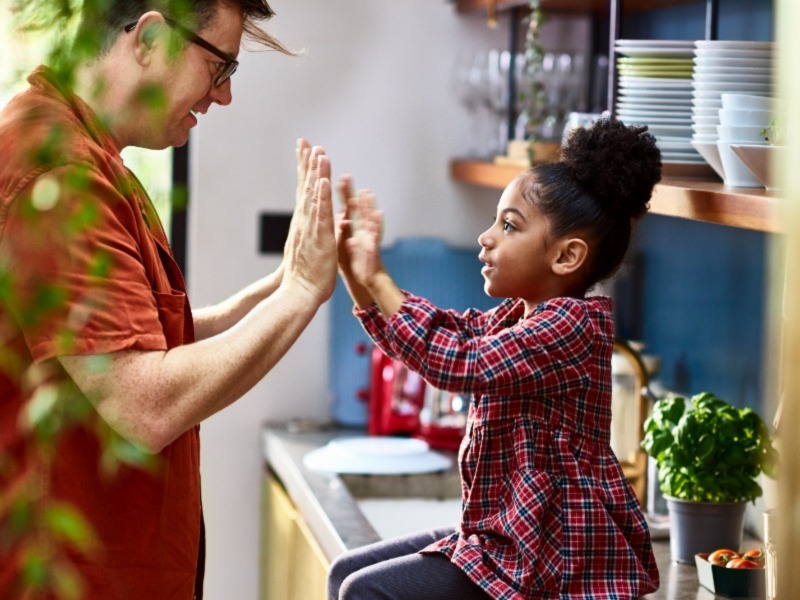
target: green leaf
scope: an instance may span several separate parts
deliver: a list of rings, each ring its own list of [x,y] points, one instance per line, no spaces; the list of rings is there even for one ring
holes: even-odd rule
[[[89,551],[95,543],[94,533],[88,521],[74,508],[64,503],[49,505],[44,511],[43,519],[47,528],[56,538],[66,542],[73,547],[84,552]]]

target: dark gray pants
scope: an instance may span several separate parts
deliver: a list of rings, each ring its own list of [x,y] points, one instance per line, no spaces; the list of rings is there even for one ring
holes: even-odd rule
[[[486,600],[489,596],[443,555],[422,555],[417,553],[428,545],[453,533],[453,527],[426,531],[369,545],[347,552],[336,559],[330,567],[327,584],[327,600]]]

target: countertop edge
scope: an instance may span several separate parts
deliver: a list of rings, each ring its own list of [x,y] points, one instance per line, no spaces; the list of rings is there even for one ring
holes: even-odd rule
[[[363,515],[342,480],[335,474],[312,472],[302,465],[302,455],[320,445],[315,444],[304,447],[296,436],[276,428],[266,427],[263,431],[263,452],[266,463],[276,474],[290,497],[314,534],[326,559],[331,562],[344,551],[369,543],[380,541],[380,537]],[[333,438],[342,432],[316,435],[322,439]],[[343,539],[339,532],[349,532],[348,539]]]

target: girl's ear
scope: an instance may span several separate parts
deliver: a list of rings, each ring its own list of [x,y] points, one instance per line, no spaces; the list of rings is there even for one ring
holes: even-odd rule
[[[568,275],[579,270],[586,260],[588,253],[588,245],[582,238],[570,238],[558,241],[558,251],[551,265],[552,271],[557,275]]]

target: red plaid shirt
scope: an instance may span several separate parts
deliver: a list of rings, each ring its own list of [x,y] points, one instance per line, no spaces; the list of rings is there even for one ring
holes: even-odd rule
[[[556,298],[542,303],[526,318],[522,300],[507,300],[487,313],[471,309],[462,314],[441,310],[424,299],[409,295],[399,311],[386,322],[375,306],[356,312],[369,336],[389,355],[400,359],[437,389],[472,394],[466,435],[459,450],[459,467],[462,480],[462,516],[459,531],[422,551],[443,553],[495,599],[560,598],[614,599],[635,598],[658,589],[659,576],[642,510],[610,447],[611,391],[610,361],[613,348],[612,301],[606,297]]]

